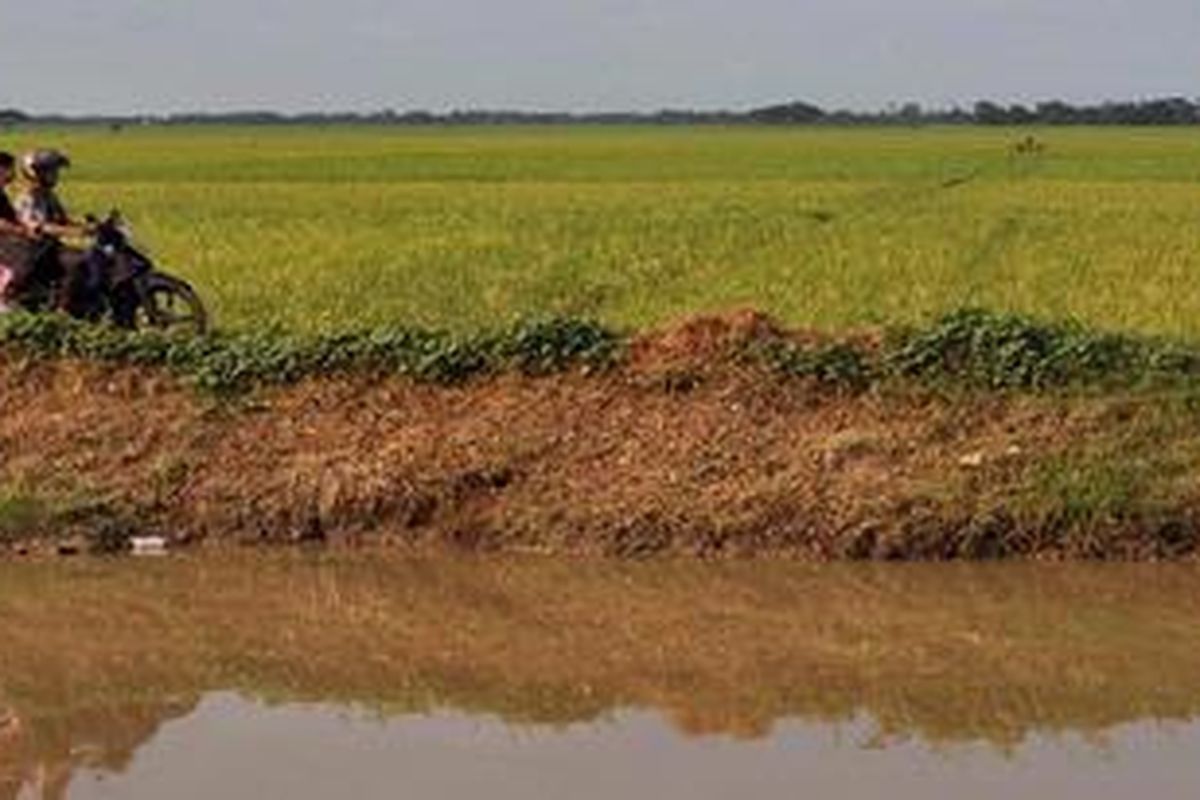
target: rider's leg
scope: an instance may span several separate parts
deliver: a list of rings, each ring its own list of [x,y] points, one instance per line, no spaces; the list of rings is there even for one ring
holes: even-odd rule
[[[12,280],[13,270],[6,264],[0,263],[0,313],[4,313],[11,310],[11,305],[8,299],[8,289]]]
[[[24,262],[6,265],[7,269],[6,279],[0,293],[0,301],[7,309],[18,303],[23,294],[27,291],[35,275],[37,267],[37,259],[28,259]]]
[[[63,271],[62,287],[57,304],[59,309],[74,316],[91,316],[96,310],[97,303],[104,289],[103,284],[105,265],[102,256],[95,252],[90,252],[85,255],[77,253],[65,254],[58,261]]]
[[[63,270],[60,262],[61,244],[53,238],[47,237],[37,243],[29,256],[8,265],[8,280],[0,291],[0,301],[10,306],[19,302],[25,294],[35,286],[52,287],[60,283],[63,277]]]
[[[85,280],[82,271],[82,261],[63,265],[64,274],[55,301],[56,310],[72,315],[79,313]]]

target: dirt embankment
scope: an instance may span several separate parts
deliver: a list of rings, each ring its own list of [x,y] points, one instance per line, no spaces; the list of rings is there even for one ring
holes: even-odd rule
[[[198,394],[156,371],[0,354],[0,484],[49,499],[59,527],[129,526],[183,540],[388,542],[479,551],[514,550],[636,556],[679,552],[711,557],[770,554],[807,558],[966,558],[1003,556],[1153,558],[1190,556],[1200,540],[1200,521],[1191,479],[1200,439],[1154,398],[936,392],[920,387],[886,387],[856,395],[778,376],[737,356],[747,340],[780,332],[754,313],[700,319],[634,341],[623,365],[604,375],[496,376],[449,388],[390,378],[343,377],[262,390],[231,402]],[[13,549],[24,533],[0,518],[0,536]]]

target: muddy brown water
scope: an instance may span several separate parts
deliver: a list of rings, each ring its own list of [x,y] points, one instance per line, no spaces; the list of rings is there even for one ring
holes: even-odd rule
[[[1200,568],[1175,565],[820,566],[771,562],[622,564],[595,560],[405,558],[394,553],[254,553],[164,559],[0,564],[0,798],[457,798],[999,797],[1192,798],[1200,792]]]

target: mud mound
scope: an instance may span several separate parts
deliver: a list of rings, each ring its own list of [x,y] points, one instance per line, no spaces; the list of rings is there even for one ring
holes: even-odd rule
[[[694,316],[668,329],[645,334],[635,338],[631,344],[632,361],[636,365],[691,363],[710,363],[726,355],[732,350],[754,342],[770,341],[783,338],[782,328],[767,315],[752,309],[741,309],[730,313]]]

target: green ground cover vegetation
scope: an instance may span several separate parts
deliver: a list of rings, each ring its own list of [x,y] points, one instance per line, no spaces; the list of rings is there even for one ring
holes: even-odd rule
[[[401,326],[352,329],[334,333],[289,333],[275,330],[219,333],[200,337],[167,335],[152,331],[134,333],[75,320],[62,315],[13,312],[0,317],[0,346],[39,357],[88,359],[117,364],[166,368],[203,390],[224,392],[291,383],[312,377],[346,374],[405,375],[419,380],[448,384],[505,370],[540,376],[573,369],[596,373],[619,365],[629,340],[593,320],[565,317],[524,320],[505,328],[468,334]],[[1032,391],[1062,389],[1196,389],[1200,375],[1200,350],[1170,339],[1092,331],[1077,324],[1045,322],[1021,315],[966,309],[949,313],[925,326],[888,329],[882,344],[844,340],[798,342],[782,334],[730,341],[724,358],[771,369],[783,379],[808,379],[839,391],[861,391],[888,382],[906,381],[947,388]]]

